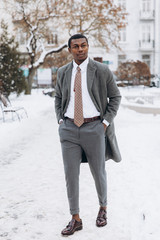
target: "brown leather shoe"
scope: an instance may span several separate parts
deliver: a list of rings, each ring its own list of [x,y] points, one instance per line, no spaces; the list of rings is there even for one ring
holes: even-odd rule
[[[73,234],[74,232],[82,229],[83,228],[82,221],[83,220],[77,221],[74,219],[72,219],[66,227],[66,228],[62,230],[61,234],[64,236],[68,236]]]
[[[107,213],[105,209],[100,209],[98,213],[98,215],[96,221],[96,226],[98,227],[102,227],[106,225],[107,223]]]

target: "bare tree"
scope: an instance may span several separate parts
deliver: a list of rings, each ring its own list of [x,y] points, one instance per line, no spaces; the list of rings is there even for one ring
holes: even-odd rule
[[[49,41],[53,27],[55,29],[59,26],[59,22],[60,14],[63,14],[63,10],[64,4],[62,0],[55,1],[51,0],[37,0],[33,1],[29,0],[12,0],[10,1],[4,0],[7,8],[7,9],[12,16],[12,20],[15,26],[15,30],[19,29],[26,34],[28,40],[26,46],[29,58],[28,60],[29,66],[29,70],[28,85],[27,94],[31,93],[33,78],[38,67],[43,63],[45,58],[49,55],[53,53],[58,53],[68,46],[66,43],[61,45],[60,46],[56,45],[56,40],[54,48],[46,48],[46,42]]]
[[[137,71],[137,76],[136,76],[139,81],[139,84],[147,85],[148,86],[150,85],[151,75],[149,66],[144,62],[142,62],[138,60],[138,61],[135,62],[135,66]]]
[[[128,81],[128,85],[148,85],[149,87],[151,75],[150,72],[150,70],[147,64],[138,60],[136,61],[128,61],[120,64],[116,72],[115,73],[118,78],[118,79],[122,81],[123,85],[125,85],[126,81]]]
[[[65,50],[63,51],[62,51],[58,53],[53,54],[45,58],[45,60],[43,64],[43,67],[46,68],[51,67],[49,68],[54,67],[54,71],[52,71],[52,83],[54,87],[56,83],[57,73],[58,68],[62,66],[63,65],[67,64],[69,62],[73,60],[71,59],[73,59],[71,54],[69,54],[69,52]]]
[[[76,0],[65,0],[66,16],[66,25],[68,29],[70,35],[79,32],[89,36],[96,45],[105,47],[109,51],[113,46],[117,48],[119,40],[119,31],[126,26],[127,22],[127,14],[124,8],[120,6],[115,4],[113,0],[82,0],[84,1]]]
[[[126,26],[126,11],[120,7],[115,5],[113,0],[82,0],[84,1],[76,0],[2,0],[6,5],[7,11],[11,14],[15,29],[19,29],[26,34],[28,41],[26,46],[29,58],[29,66],[28,89],[27,93],[31,93],[32,82],[37,68],[42,64],[47,56],[61,51],[68,46],[63,38],[67,32],[71,35],[71,34],[79,32],[89,36],[91,42],[96,44],[96,45],[105,47],[108,52],[113,46],[118,48],[119,34],[119,30]],[[63,43],[60,47],[56,44],[54,48],[47,48],[46,43],[53,28],[58,29],[58,33]]]

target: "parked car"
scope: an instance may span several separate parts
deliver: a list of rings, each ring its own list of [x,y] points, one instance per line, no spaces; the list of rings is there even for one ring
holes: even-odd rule
[[[160,85],[160,75],[155,75],[155,77],[151,79],[150,86],[151,87],[158,87],[159,89]]]

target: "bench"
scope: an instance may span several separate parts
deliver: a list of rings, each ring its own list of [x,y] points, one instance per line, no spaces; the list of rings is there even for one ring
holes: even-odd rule
[[[14,121],[15,119],[15,115],[17,119],[18,118],[19,121],[21,121],[21,118],[25,115],[27,117],[28,117],[27,112],[24,107],[13,107],[8,97],[7,97],[2,93],[0,93],[0,104],[2,112],[3,123],[4,122],[6,121],[6,115],[9,113],[11,115],[11,119]]]

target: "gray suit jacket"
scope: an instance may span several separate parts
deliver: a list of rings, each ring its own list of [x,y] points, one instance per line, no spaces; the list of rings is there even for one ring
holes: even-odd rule
[[[106,65],[93,60],[89,59],[87,70],[87,84],[89,93],[92,100],[95,106],[100,113],[101,120],[105,119],[111,124],[107,128],[105,135],[106,135],[106,160],[111,159],[117,162],[121,161],[121,157],[116,138],[113,120],[117,113],[120,104],[121,96],[119,90],[113,77],[112,73]],[[70,98],[71,80],[72,70],[73,64],[72,62],[60,68],[59,69],[57,75],[57,81],[55,91],[55,107],[57,118],[57,120],[64,119],[64,115],[67,109]],[[83,153],[82,162],[87,162],[86,158],[85,153]]]

